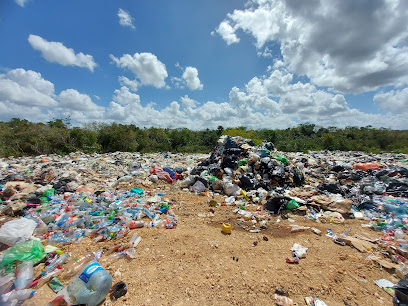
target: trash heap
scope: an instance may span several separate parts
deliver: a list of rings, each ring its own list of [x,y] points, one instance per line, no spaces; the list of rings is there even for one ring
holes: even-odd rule
[[[251,140],[240,137],[222,136],[211,155],[197,154],[188,155],[167,153],[147,154],[120,152],[90,155],[75,153],[62,157],[57,155],[0,159],[0,212],[2,225],[0,229],[0,304],[13,305],[32,297],[35,290],[47,283],[57,294],[51,305],[62,305],[64,301],[73,304],[97,304],[110,292],[116,299],[126,293],[126,284],[118,283],[111,288],[112,278],[103,266],[124,257],[135,258],[135,249],[142,239],[138,234],[128,235],[134,228],[147,227],[177,228],[178,219],[165,193],[153,190],[159,180],[165,181],[175,190],[179,187],[210,197],[209,204],[212,212],[218,204],[212,196],[217,193],[223,195],[223,205],[231,205],[238,218],[238,225],[254,233],[267,229],[272,216],[290,218],[289,211],[321,223],[343,223],[349,217],[368,221],[362,225],[383,232],[380,241],[361,240],[327,229],[327,234],[336,244],[353,246],[362,251],[373,250],[386,251],[394,265],[379,258],[375,259],[382,265],[394,268],[401,277],[408,274],[408,242],[405,238],[408,221],[408,163],[406,155],[389,153],[371,154],[360,152],[335,152],[283,153],[277,151],[272,143],[265,142],[256,146]],[[121,240],[110,249],[73,257],[61,251],[61,246],[74,243],[79,245],[86,236],[98,246],[102,241]],[[289,263],[299,264],[299,259],[305,258],[307,249],[297,244],[292,247],[293,257],[285,259]],[[323,232],[316,228],[291,224],[291,232],[311,230],[318,236]],[[222,232],[228,236],[232,233],[231,223],[223,223]],[[96,287],[98,294],[91,293]]]
[[[300,153],[281,153],[277,151],[272,143],[265,142],[257,147],[251,140],[240,137],[223,136],[218,140],[218,145],[207,159],[191,170],[188,177],[180,183],[182,187],[188,187],[193,191],[199,193],[208,190],[226,195],[226,203],[231,204],[238,200],[238,204],[255,203],[263,203],[266,210],[275,213],[285,210],[297,209],[301,205],[307,204],[310,217],[317,219],[321,217],[319,210],[339,213],[328,215],[326,217],[355,217],[355,213],[359,212],[358,216],[384,218],[390,214],[397,215],[398,220],[391,222],[394,226],[403,219],[407,218],[408,178],[406,155],[386,153],[379,155],[356,152],[312,152],[308,154]],[[390,228],[390,221],[385,228],[380,224],[376,224],[383,229]]]
[[[289,186],[301,186],[304,182],[304,178],[302,173],[294,164],[290,164],[287,158],[280,154],[276,153],[272,143],[264,143],[263,146],[255,146],[251,140],[238,137],[222,136],[218,142],[218,145],[208,158],[202,162],[189,173],[189,177],[181,183],[181,187],[190,187],[191,191],[201,192],[207,189],[229,196],[236,196],[244,192],[251,195],[261,196],[271,191],[275,191],[277,187],[285,188]]]
[[[0,230],[0,250],[4,250],[0,256],[0,292],[1,296],[0,305],[12,305],[32,297],[36,290],[47,282],[54,291],[59,293],[51,305],[60,305],[64,303],[96,305],[106,296],[111,289],[112,278],[100,264],[109,264],[123,257],[135,258],[135,248],[142,239],[135,232],[128,243],[119,243],[110,249],[92,254],[86,254],[84,258],[74,258],[60,251],[61,246],[73,243],[78,244],[86,237],[91,238],[97,248],[101,241],[118,240],[128,235],[132,229],[143,227],[161,227],[165,229],[175,229],[179,220],[171,207],[172,203],[165,199],[166,193],[146,190],[140,186],[150,187],[160,179],[174,183],[186,169],[183,165],[195,163],[199,155],[151,154],[147,156],[137,153],[114,153],[102,155],[73,154],[63,157],[57,155],[32,158],[10,158],[0,160],[0,212],[7,217],[2,218],[3,224]],[[57,275],[63,279],[72,279],[66,288],[58,279]],[[117,285],[118,290],[123,292],[123,286]],[[41,264],[42,271],[34,273]]]

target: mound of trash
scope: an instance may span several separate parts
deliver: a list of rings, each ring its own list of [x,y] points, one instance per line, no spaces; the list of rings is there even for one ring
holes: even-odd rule
[[[199,193],[208,190],[226,195],[226,203],[231,204],[237,201],[239,205],[247,203],[263,203],[265,209],[270,212],[275,213],[285,210],[297,209],[302,205],[307,205],[311,216],[316,219],[321,216],[314,209],[334,212],[347,216],[355,217],[353,213],[358,212],[357,216],[374,216],[378,218],[385,218],[387,214],[394,214],[393,224],[402,224],[404,218],[408,221],[407,199],[408,195],[408,175],[406,155],[386,153],[380,155],[368,154],[361,152],[337,152],[285,153],[278,152],[273,144],[269,142],[256,146],[252,140],[239,137],[222,136],[210,156],[190,171],[188,177],[180,183],[182,187],[189,187],[191,191]]]
[[[269,141],[256,146],[252,140],[239,137],[222,136],[211,154],[179,154],[167,153],[145,154],[120,152],[90,155],[75,153],[65,156],[57,155],[0,159],[0,212],[2,216],[0,232],[0,304],[16,304],[32,297],[35,291],[46,283],[57,293],[51,305],[76,304],[99,304],[110,291],[116,298],[126,293],[126,284],[118,283],[112,286],[112,276],[101,266],[123,258],[134,259],[137,245],[143,240],[137,233],[127,236],[133,229],[145,227],[177,228],[179,220],[165,192],[154,190],[159,180],[166,182],[175,190],[180,187],[208,197],[209,214],[196,214],[200,217],[214,216],[217,205],[231,205],[231,212],[237,216],[237,225],[254,233],[266,230],[272,222],[272,216],[291,218],[287,214],[291,212],[320,223],[344,223],[347,218],[365,219],[368,223],[363,225],[384,233],[380,243],[360,240],[327,230],[327,235],[338,245],[352,245],[360,250],[384,249],[399,266],[388,263],[389,267],[396,268],[401,278],[408,274],[408,265],[404,264],[408,256],[408,240],[404,240],[408,222],[408,163],[406,155],[389,153],[371,154],[360,152],[335,152],[281,153]],[[96,245],[116,239],[122,241],[109,249],[100,250],[76,258],[60,250],[64,245],[81,243],[85,238]],[[285,259],[287,263],[296,264],[306,256],[307,248],[299,244],[293,246],[294,257]],[[310,230],[320,236],[322,231],[313,227],[291,224],[291,232]],[[235,225],[224,222],[221,231],[230,236]],[[215,194],[223,199],[221,204],[214,200]],[[42,269],[38,274],[34,270],[41,265]],[[61,283],[56,276],[66,283]],[[388,264],[382,260],[381,265]]]
[[[302,172],[283,155],[276,153],[273,143],[265,143],[261,146],[255,146],[252,140],[237,137],[223,136],[218,140],[218,145],[207,159],[202,162],[196,167],[190,171],[188,178],[182,182],[182,186],[187,187],[193,186],[191,189],[198,192],[208,188],[213,191],[231,196],[239,194],[243,190],[247,192],[251,192],[259,190],[261,192],[275,190],[276,187],[299,186],[303,185],[304,179]]]

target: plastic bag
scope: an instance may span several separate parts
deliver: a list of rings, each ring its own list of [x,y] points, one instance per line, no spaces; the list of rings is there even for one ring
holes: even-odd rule
[[[295,252],[297,257],[300,258],[305,258],[308,248],[304,247],[301,245],[297,243],[295,243],[291,249],[291,251]]]
[[[5,223],[0,229],[0,242],[9,246],[13,246],[18,243],[23,242],[27,240],[31,237],[36,226],[36,222],[31,219],[22,218],[14,220]]]
[[[6,251],[0,264],[0,267],[6,267],[6,271],[8,270],[12,270],[11,266],[15,260],[21,261],[25,261],[32,260],[35,264],[41,261],[45,256],[44,248],[42,243],[37,240],[31,240],[24,242],[20,243],[10,248]]]
[[[288,165],[288,161],[287,158],[281,155],[277,154],[271,154],[271,157],[282,162],[285,166]]]
[[[286,205],[285,209],[287,210],[291,210],[299,208],[299,204],[293,199],[289,201]]]
[[[394,287],[395,291],[395,295],[393,301],[395,306],[396,305],[407,305],[408,303],[408,276],[405,276],[404,278],[397,283]]]
[[[201,181],[197,181],[191,188],[190,186],[190,190],[197,193],[205,192],[206,191],[206,187],[205,186]]]
[[[345,221],[345,220],[341,214],[337,212],[327,211],[325,211],[319,218],[319,219],[321,222],[338,223],[338,224],[346,222]]]

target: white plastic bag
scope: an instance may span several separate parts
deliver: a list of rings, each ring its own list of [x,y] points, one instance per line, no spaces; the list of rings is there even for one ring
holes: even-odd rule
[[[300,258],[304,258],[306,257],[306,253],[308,249],[309,248],[304,247],[301,245],[297,243],[296,242],[290,250],[295,252],[297,257]]]
[[[198,193],[205,192],[207,189],[204,184],[200,181],[197,181],[191,188],[190,186],[190,190],[196,193]]]
[[[18,243],[26,241],[30,239],[36,226],[36,222],[31,219],[21,218],[19,219],[13,220],[6,223],[0,228],[0,242],[9,246],[13,246]]]

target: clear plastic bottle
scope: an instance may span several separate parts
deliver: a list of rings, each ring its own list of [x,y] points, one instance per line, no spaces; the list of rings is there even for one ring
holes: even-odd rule
[[[31,261],[23,261],[18,268],[17,277],[17,278],[14,283],[15,286],[17,290],[20,290],[26,288],[33,280],[33,262]]]
[[[77,273],[81,268],[85,264],[94,259],[94,254],[88,252],[76,258],[72,258],[64,267],[65,272],[64,277],[65,278],[71,277]]]
[[[142,238],[143,237],[141,237],[136,233],[134,233],[129,242],[129,246],[130,248],[134,248],[141,242]]]
[[[96,260],[92,260],[84,266],[81,270],[67,286],[67,291],[72,303],[77,304],[98,305],[105,297],[109,292],[112,285],[112,277]]]
[[[57,269],[52,272],[48,273],[47,275],[43,275],[38,281],[36,285],[37,290],[38,289],[40,288],[46,283],[53,277],[55,277],[60,274],[63,270],[64,269]]]
[[[68,260],[69,256],[68,254],[62,254],[61,256],[50,263],[44,270],[45,274],[47,274],[51,272],[56,269],[58,265],[60,265],[64,263]]]
[[[128,225],[130,229],[141,228],[145,226],[145,222],[141,220],[132,221],[134,220],[131,221],[130,220]]]
[[[14,290],[4,294],[1,297],[1,301],[6,304],[3,305],[12,305],[12,301],[15,300],[20,301],[24,301],[32,297],[35,293],[35,291],[28,289],[25,289],[21,290]]]
[[[396,239],[403,239],[404,237],[404,231],[403,233],[402,229],[399,228],[395,230],[394,233]]]

